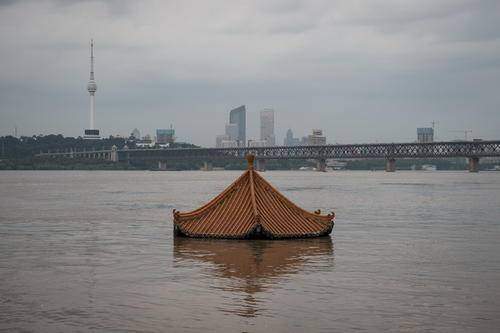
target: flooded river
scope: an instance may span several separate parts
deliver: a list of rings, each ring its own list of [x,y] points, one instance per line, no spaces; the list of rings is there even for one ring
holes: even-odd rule
[[[268,171],[262,175],[299,206],[309,210],[335,211],[337,220],[331,237],[305,240],[273,241],[214,241],[173,238],[171,209],[186,211],[199,207],[230,184],[241,173],[229,171],[199,172],[2,171],[0,178],[0,331],[67,332],[268,332],[425,331],[448,332],[498,332],[500,325],[500,172],[399,172],[394,173],[353,171],[330,172]]]

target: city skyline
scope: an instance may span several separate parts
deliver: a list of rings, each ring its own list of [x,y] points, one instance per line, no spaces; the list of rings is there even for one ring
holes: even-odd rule
[[[214,135],[224,131],[227,110],[236,105],[247,105],[247,138],[259,138],[259,110],[271,106],[280,112],[280,124],[276,128],[276,141],[281,142],[288,127],[299,135],[305,135],[313,128],[322,128],[331,143],[413,141],[416,127],[428,127],[435,120],[437,140],[451,140],[463,137],[460,131],[471,130],[470,138],[496,139],[500,135],[499,97],[496,91],[500,83],[500,5],[493,1],[464,2],[460,1],[424,2],[379,2],[359,8],[346,1],[308,3],[304,2],[239,4],[227,2],[208,4],[185,2],[175,5],[155,1],[139,7],[129,0],[118,3],[41,1],[10,1],[0,5],[0,18],[4,26],[0,33],[2,57],[0,85],[0,135],[12,134],[16,125],[21,135],[60,133],[67,136],[79,136],[88,123],[88,94],[81,89],[88,76],[88,39],[99,40],[99,80],[98,127],[104,136],[118,134],[127,135],[136,126],[144,133],[154,133],[159,124],[175,124],[180,140],[206,146],[212,144]]]

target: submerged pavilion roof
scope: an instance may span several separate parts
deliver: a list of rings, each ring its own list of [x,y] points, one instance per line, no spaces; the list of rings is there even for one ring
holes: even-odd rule
[[[176,235],[204,238],[297,238],[322,236],[330,233],[334,224],[334,213],[321,216],[319,211],[314,213],[308,212],[297,206],[289,200],[255,171],[253,166],[254,155],[247,156],[248,164],[248,169],[225,190],[202,207],[190,212],[182,213],[174,209],[174,228]]]

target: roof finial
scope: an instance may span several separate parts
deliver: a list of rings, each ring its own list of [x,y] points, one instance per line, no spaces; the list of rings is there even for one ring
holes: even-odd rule
[[[253,169],[254,167],[254,165],[255,155],[251,154],[247,154],[246,157],[248,164],[248,169]]]

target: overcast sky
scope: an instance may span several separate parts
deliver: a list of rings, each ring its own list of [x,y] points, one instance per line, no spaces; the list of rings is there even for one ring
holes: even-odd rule
[[[355,0],[297,1],[86,1],[42,0],[30,1],[0,0],[0,135],[12,134],[15,124],[22,135],[61,133],[68,136],[80,136],[89,121],[89,97],[86,87],[89,76],[89,40],[94,37],[96,62],[96,124],[103,134],[129,134],[135,126],[144,134],[173,124],[179,140],[207,146],[215,145],[215,135],[223,133],[229,110],[242,104],[247,106],[248,139],[259,135],[259,110],[268,107],[276,109],[276,141],[281,144],[286,130],[291,127],[296,136],[306,135],[312,128],[322,128],[331,143],[415,141],[417,127],[428,126],[435,120],[438,140],[462,138],[465,134],[451,130],[472,130],[472,136],[487,139],[500,139],[500,1],[429,0],[407,1],[359,1]]]

